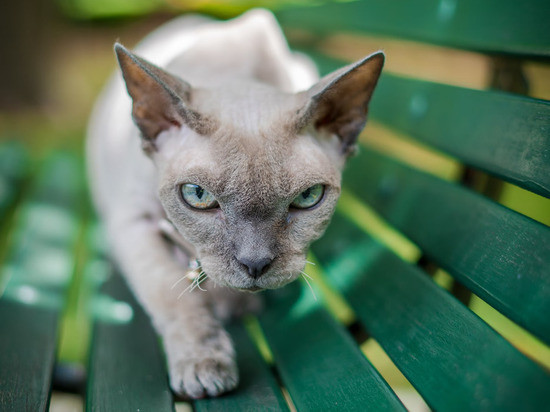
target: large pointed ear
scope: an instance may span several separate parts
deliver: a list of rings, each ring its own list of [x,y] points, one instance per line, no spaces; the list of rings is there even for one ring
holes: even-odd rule
[[[350,155],[354,151],[358,135],[365,126],[367,115],[368,105],[382,70],[385,58],[383,52],[377,52],[355,63],[342,68],[324,77],[307,92],[307,102],[300,112],[299,128],[311,124],[318,130],[325,130],[338,136],[341,143],[341,153],[346,156]]]
[[[203,120],[200,115],[189,108],[187,104],[190,100],[191,86],[184,81],[137,56],[129,51],[119,43],[115,43],[114,49],[120,66],[127,90],[133,101],[132,116],[142,135],[142,145],[145,151],[156,151],[155,139],[158,134],[172,126],[180,127],[184,124],[198,132],[202,132]]]

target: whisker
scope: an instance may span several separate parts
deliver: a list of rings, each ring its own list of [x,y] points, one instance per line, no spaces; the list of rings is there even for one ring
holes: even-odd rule
[[[193,287],[194,283],[194,281],[190,283],[191,284],[187,286],[187,288],[180,293],[177,298],[179,300],[189,289]]]
[[[306,264],[310,264],[314,266],[315,266],[317,265],[313,262],[306,260],[306,262],[305,260]]]
[[[200,290],[205,291],[207,291],[206,290],[200,287],[200,284],[206,280],[208,276],[204,272],[200,272],[202,273],[196,278],[193,288],[188,292],[190,293],[195,289],[198,287]]]
[[[188,285],[186,289],[180,293],[177,299],[179,299],[189,290],[193,290],[195,287],[197,281],[204,273],[202,270],[197,276],[192,278],[192,282]],[[190,276],[192,272],[190,273],[188,273],[187,278],[190,279]]]
[[[200,284],[204,282],[204,281],[209,277],[205,274],[203,278],[199,281],[197,283],[196,287],[197,287],[202,291],[207,291],[207,290],[200,287]]]
[[[188,279],[188,275],[187,274],[183,276],[179,279],[172,285],[170,289],[173,290],[179,283],[185,279]]]
[[[303,271],[300,271],[302,274],[303,275],[310,279],[310,280],[314,280],[312,277]]]
[[[178,295],[177,299],[179,300],[192,285],[192,282],[187,288]]]
[[[306,276],[305,277],[303,272],[302,271],[302,276],[303,278],[306,282],[313,296],[315,301],[317,301],[317,298],[315,293],[311,285]]]

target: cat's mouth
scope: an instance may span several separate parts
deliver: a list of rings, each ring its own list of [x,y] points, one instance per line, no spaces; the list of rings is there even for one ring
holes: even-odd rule
[[[295,272],[302,272],[294,267],[284,267],[276,266],[271,268],[260,276],[251,276],[240,267],[232,268],[234,271],[222,271],[221,273],[217,270],[221,265],[215,261],[213,262],[207,259],[201,259],[201,261],[196,263],[196,266],[200,266],[202,273],[207,273],[207,277],[217,284],[237,291],[254,293],[266,290],[277,289],[295,280],[300,275]]]
[[[223,282],[227,286],[233,289],[243,292],[247,292],[254,293],[259,292],[270,289],[276,289],[282,286],[288,282],[281,283],[281,280],[270,281],[260,279],[260,280],[251,281],[247,280],[239,282],[233,283]]]
[[[238,288],[238,290],[242,291],[253,292],[257,292],[265,290],[264,288],[254,285],[253,286],[245,287]]]
[[[258,279],[250,281],[246,281],[237,285],[233,284],[231,287],[240,291],[253,292],[251,293],[267,290],[277,289],[295,280],[296,276],[288,275],[283,276],[273,273],[270,277],[268,272],[267,276],[263,276]]]

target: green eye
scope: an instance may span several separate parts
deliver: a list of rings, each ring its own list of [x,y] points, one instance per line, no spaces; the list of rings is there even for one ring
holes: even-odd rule
[[[317,184],[312,186],[301,193],[295,198],[291,204],[291,207],[295,208],[304,209],[310,208],[317,204],[322,199],[324,191],[324,186],[321,184]]]
[[[182,196],[185,202],[190,206],[197,209],[209,209],[214,208],[218,206],[218,202],[212,194],[201,187],[201,186],[193,184],[185,184],[181,186],[181,190]]]

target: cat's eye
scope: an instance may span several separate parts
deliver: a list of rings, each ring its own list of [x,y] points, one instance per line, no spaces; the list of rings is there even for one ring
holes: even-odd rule
[[[317,184],[312,186],[305,190],[296,197],[293,201],[290,206],[294,208],[303,209],[307,209],[312,207],[319,203],[323,196],[325,188],[323,184]]]
[[[214,196],[209,192],[200,186],[195,184],[188,184],[190,183],[181,185],[181,192],[183,200],[190,206],[197,209],[211,209],[217,207],[218,203]]]

